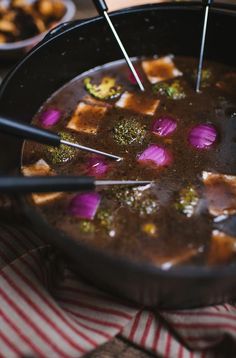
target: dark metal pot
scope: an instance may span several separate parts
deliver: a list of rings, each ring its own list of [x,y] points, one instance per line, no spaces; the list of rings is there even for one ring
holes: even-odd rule
[[[19,197],[21,208],[31,221],[32,227],[47,238],[49,242],[60,248],[69,260],[71,267],[82,276],[101,288],[129,300],[149,306],[157,306],[161,308],[183,308],[214,304],[236,298],[236,265],[217,268],[201,267],[178,267],[165,271],[148,264],[136,263],[101,252],[72,240],[48,225],[38,213],[36,208],[30,206],[24,197]],[[20,62],[7,78],[0,88],[0,111],[2,115],[29,122],[38,109],[53,92],[79,74],[96,66],[121,58],[121,55],[103,19],[96,18],[82,22],[75,22],[53,31],[26,57]],[[203,13],[200,4],[177,3],[177,4],[152,5],[133,8],[112,14],[113,20],[131,56],[173,53],[177,55],[198,56]],[[232,37],[235,32],[236,22],[236,6],[232,6],[229,12],[217,5],[210,14],[206,56],[211,59],[232,65],[236,65],[236,52],[233,46]],[[6,154],[0,158],[0,169],[6,173],[19,173],[21,157],[22,142],[0,134],[0,150]]]

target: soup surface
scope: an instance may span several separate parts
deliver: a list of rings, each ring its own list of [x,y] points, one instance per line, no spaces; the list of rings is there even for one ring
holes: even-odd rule
[[[166,56],[136,60],[135,65],[145,87],[145,92],[140,92],[129,70],[123,61],[108,64],[90,71],[79,76],[52,95],[39,111],[33,120],[35,125],[58,132],[66,139],[120,156],[124,159],[119,162],[63,146],[58,149],[28,142],[24,146],[22,170],[25,175],[89,175],[101,179],[153,180],[153,184],[141,187],[116,186],[89,193],[62,193],[32,194],[31,199],[49,223],[68,234],[75,240],[85,242],[118,255],[127,256],[134,260],[145,261],[167,269],[175,265],[216,265],[235,262],[236,240],[232,228],[236,211],[236,118],[236,70],[225,65],[206,61],[203,73],[201,93],[195,93],[197,59]]]

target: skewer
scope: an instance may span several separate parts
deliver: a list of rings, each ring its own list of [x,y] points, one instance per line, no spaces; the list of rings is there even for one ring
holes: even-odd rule
[[[205,11],[203,27],[202,36],[201,46],[200,53],[199,63],[197,75],[196,90],[196,92],[200,93],[200,88],[202,75],[203,61],[204,57],[205,45],[207,31],[208,19],[210,7],[213,3],[213,0],[202,0],[205,7]]]
[[[99,14],[104,17],[108,24],[118,44],[131,71],[141,91],[145,91],[145,89],[137,73],[123,44],[111,20],[107,12],[108,8],[106,2],[103,0],[93,0],[95,7],[96,7]]]
[[[70,142],[62,139],[58,134],[42,129],[32,125],[23,123],[10,119],[0,117],[0,132],[4,132],[4,133],[16,136],[21,138],[35,141],[44,144],[57,147],[61,145],[61,144],[76,148],[85,151],[102,155],[115,160],[120,161],[124,158],[105,152],[89,147],[84,146],[77,143]]]
[[[124,186],[143,186],[151,183],[151,181],[143,181],[109,180],[97,180],[93,177],[79,176],[41,176],[29,177],[5,176],[0,178],[0,192],[7,194],[28,193],[36,193],[59,192],[71,192],[88,191],[93,190],[97,187],[104,186]]]

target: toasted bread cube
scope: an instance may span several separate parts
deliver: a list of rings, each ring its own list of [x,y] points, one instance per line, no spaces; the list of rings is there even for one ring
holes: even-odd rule
[[[32,198],[35,204],[37,205],[41,205],[48,204],[50,202],[54,201],[59,198],[63,195],[63,193],[57,192],[55,193],[34,193],[32,194]]]
[[[209,265],[223,264],[229,262],[236,254],[236,238],[228,235],[218,230],[213,230],[211,240],[207,261]]]
[[[61,19],[64,15],[66,11],[66,8],[63,2],[59,1],[55,1],[53,5],[53,15],[56,16],[57,19]]]
[[[39,32],[41,33],[45,31],[46,31],[46,26],[41,18],[34,16],[33,19],[34,19],[34,23],[36,26]]]
[[[116,108],[117,107],[133,111],[140,114],[153,116],[160,103],[160,100],[151,98],[144,98],[144,97],[134,93],[124,92],[116,104]]]
[[[142,62],[142,67],[150,83],[154,84],[159,82],[168,80],[183,75],[183,73],[177,69],[172,59],[172,56],[167,56],[157,59],[150,60],[146,60]]]
[[[23,7],[27,5],[27,1],[25,0],[13,0],[12,3],[13,6],[16,6]]]
[[[236,176],[220,174],[212,173],[204,171],[202,175],[203,180],[205,187],[205,193],[208,205],[209,213],[213,216],[227,215],[231,215],[236,213]]]
[[[39,11],[41,15],[46,16],[53,16],[53,12],[54,8],[53,2],[49,0],[42,0],[38,2],[38,11]]]
[[[3,44],[7,42],[7,37],[1,34],[0,35],[0,44]]]
[[[101,120],[104,116],[107,110],[107,108],[105,107],[94,105],[87,104],[83,102],[80,102],[75,111],[72,117],[67,125],[67,128],[74,130],[78,132],[82,132],[92,134],[96,134]]]
[[[49,176],[53,174],[53,172],[48,164],[42,159],[40,159],[34,164],[28,166],[24,166],[22,167],[22,171],[25,176]],[[63,193],[57,193],[59,192],[55,193],[33,193],[32,196],[33,201],[38,205],[48,204],[51,201],[53,201],[63,195]]]
[[[42,159],[40,159],[34,164],[28,166],[24,166],[22,167],[22,171],[25,176],[45,176],[50,174],[51,170],[50,166]]]
[[[5,33],[10,33],[15,34],[17,33],[17,29],[15,24],[13,22],[9,21],[2,19],[4,20],[0,20],[0,31],[4,32]]]

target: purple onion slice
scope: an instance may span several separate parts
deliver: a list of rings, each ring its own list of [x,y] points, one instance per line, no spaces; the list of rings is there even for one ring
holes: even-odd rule
[[[89,176],[100,177],[101,177],[107,173],[108,169],[108,165],[105,158],[101,156],[92,156],[94,157],[90,157],[87,163],[87,168],[86,172]]]
[[[175,131],[177,127],[177,123],[175,119],[171,117],[167,116],[165,116],[157,119],[153,122],[151,130],[153,134],[163,137],[170,135]]]
[[[53,126],[59,122],[61,118],[61,111],[56,109],[50,108],[49,108],[42,113],[39,118],[39,121],[43,127],[48,128]]]
[[[145,164],[149,164],[147,163],[153,164],[158,167],[162,167],[167,166],[171,163],[172,159],[172,156],[170,152],[165,148],[161,146],[154,144],[152,144],[140,154],[138,156],[138,162]]]
[[[218,134],[216,128],[211,124],[199,124],[192,128],[189,133],[188,137],[188,141],[192,147],[199,149],[206,149],[210,147],[216,142]]]
[[[95,216],[101,200],[101,196],[98,193],[94,192],[87,192],[89,193],[76,194],[78,195],[74,196],[69,205],[69,206],[68,210],[70,215],[89,220],[93,220]]]

